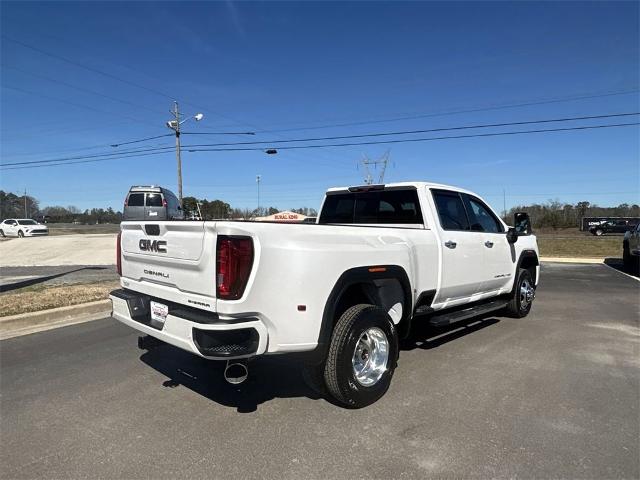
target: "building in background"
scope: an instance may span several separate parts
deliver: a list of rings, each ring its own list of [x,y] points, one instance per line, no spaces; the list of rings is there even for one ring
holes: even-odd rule
[[[256,221],[285,222],[296,223],[303,222],[307,217],[307,216],[297,213],[289,211],[283,211],[271,215],[260,217],[255,218]]]

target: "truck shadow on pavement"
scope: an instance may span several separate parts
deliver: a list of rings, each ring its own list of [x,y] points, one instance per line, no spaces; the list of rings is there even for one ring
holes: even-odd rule
[[[256,411],[259,405],[276,398],[284,398],[305,397],[316,400],[323,398],[307,386],[302,377],[302,371],[299,363],[286,358],[264,357],[255,359],[249,362],[249,375],[247,380],[239,385],[232,385],[226,382],[223,376],[225,361],[210,361],[196,356],[169,345],[164,345],[153,350],[143,353],[140,358],[143,362],[168,378],[162,385],[168,388],[185,387],[221,405],[236,408],[239,413],[250,413]]]
[[[410,334],[408,338],[401,341],[400,346],[401,351],[408,351],[418,349],[431,349],[436,348],[444,344],[458,339],[467,335],[496,324],[501,321],[490,314],[487,315],[474,318],[448,326],[435,327],[424,321],[418,317],[414,320]]]
[[[193,355],[167,344],[141,354],[140,360],[144,363],[168,378],[162,383],[163,387],[170,388],[185,387],[220,405],[236,408],[238,413],[254,413],[261,404],[277,398],[288,398],[305,397],[315,400],[323,399],[333,403],[330,398],[324,397],[307,385],[302,374],[302,362],[295,361],[294,357],[260,357],[249,362],[249,377],[242,385],[230,385],[224,379],[223,374],[225,365],[225,361],[210,361]],[[401,341],[401,350],[432,349],[484,328],[497,324],[500,320],[494,317],[475,318],[452,326],[442,327],[433,327],[424,322],[416,321],[408,339]]]
[[[93,266],[89,266],[75,269],[60,273],[33,278],[3,285],[0,285],[0,293],[11,291],[31,286],[46,282],[50,280],[81,271],[86,270],[105,270],[109,267]]]

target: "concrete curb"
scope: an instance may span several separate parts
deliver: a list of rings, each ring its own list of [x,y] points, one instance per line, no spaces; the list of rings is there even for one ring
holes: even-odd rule
[[[605,258],[589,258],[567,257],[540,257],[540,262],[559,263],[570,263],[593,264],[601,264],[605,262]]]
[[[111,310],[111,301],[108,299],[81,304],[10,316],[0,317],[0,340],[59,327],[98,319],[110,314]]]

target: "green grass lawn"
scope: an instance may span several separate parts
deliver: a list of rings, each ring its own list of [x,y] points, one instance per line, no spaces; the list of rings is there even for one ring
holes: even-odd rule
[[[623,237],[619,235],[604,236],[598,237],[590,235],[568,235],[563,232],[558,234],[548,233],[535,234],[538,236],[538,243],[541,256],[552,257],[606,257],[621,258]]]
[[[46,225],[49,227],[49,234],[52,235],[84,234],[108,234],[120,232],[120,224],[108,224],[86,225],[63,223],[50,223]]]

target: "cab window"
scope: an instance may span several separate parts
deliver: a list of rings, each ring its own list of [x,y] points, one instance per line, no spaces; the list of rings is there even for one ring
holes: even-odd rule
[[[467,194],[463,195],[465,199],[471,225],[471,230],[492,233],[500,233],[504,232],[503,226],[490,209],[480,200]]]
[[[466,231],[470,230],[470,226],[462,199],[460,194],[456,192],[441,190],[432,190],[433,196],[441,225],[444,230],[459,230]]]
[[[420,208],[417,192],[415,189],[398,189],[393,190],[335,193],[328,194],[322,209],[319,222],[321,224],[339,223],[366,224],[423,224],[422,214]]]

